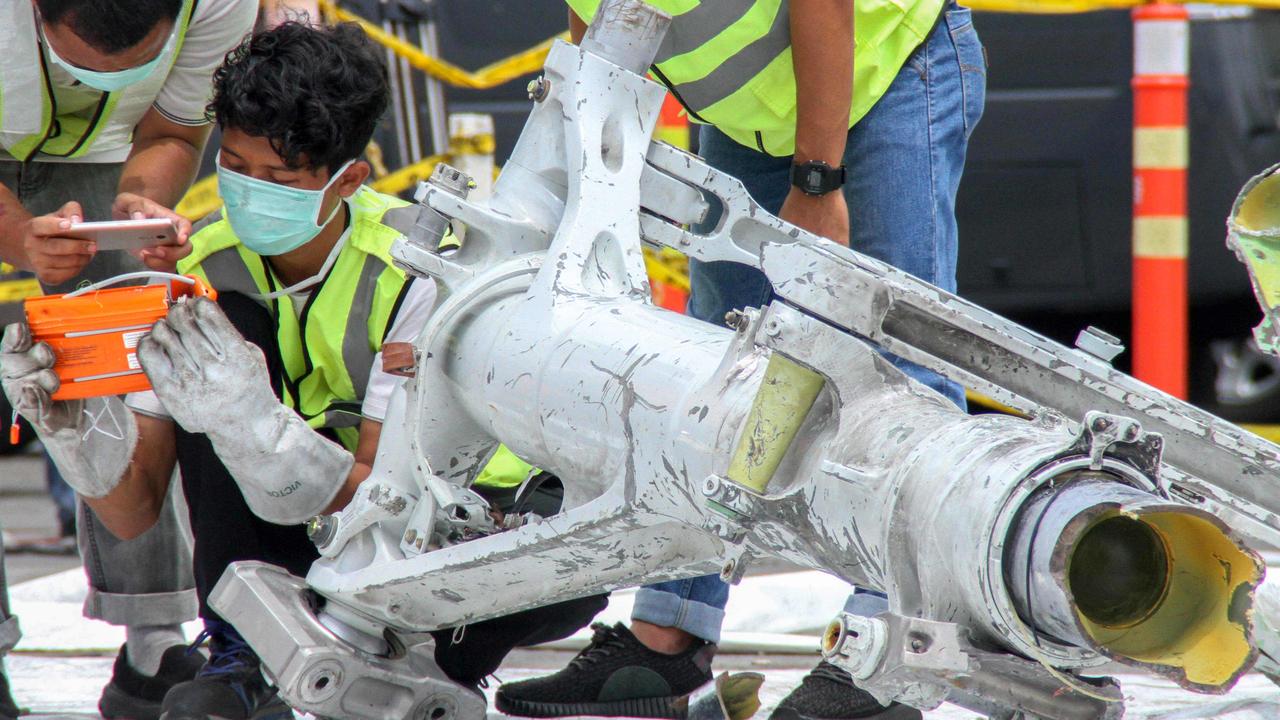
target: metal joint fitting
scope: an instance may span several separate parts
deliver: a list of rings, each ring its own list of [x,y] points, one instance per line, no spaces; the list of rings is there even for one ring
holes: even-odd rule
[[[535,102],[542,102],[549,94],[551,87],[551,81],[544,76],[538,76],[527,84],[526,88],[529,99]]]

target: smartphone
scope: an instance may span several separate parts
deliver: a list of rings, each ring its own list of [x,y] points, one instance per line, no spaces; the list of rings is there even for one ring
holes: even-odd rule
[[[154,218],[154,219],[89,222],[74,224],[67,230],[59,232],[59,236],[76,238],[95,241],[98,250],[139,250],[156,246],[177,244],[177,234],[175,224],[167,218]]]

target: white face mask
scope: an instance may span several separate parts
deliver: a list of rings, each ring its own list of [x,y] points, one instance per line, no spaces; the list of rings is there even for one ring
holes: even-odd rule
[[[321,282],[331,269],[345,244],[350,231],[350,225],[347,230],[342,234],[334,245],[317,274],[292,285],[266,294],[250,294],[253,298],[264,301],[270,301],[286,295],[297,293],[315,286]],[[347,202],[343,198],[340,202]]]

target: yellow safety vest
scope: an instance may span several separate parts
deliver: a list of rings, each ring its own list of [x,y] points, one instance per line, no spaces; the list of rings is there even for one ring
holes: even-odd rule
[[[350,234],[326,278],[314,288],[299,317],[288,295],[269,301],[269,309],[277,329],[277,341],[285,374],[282,380],[284,402],[317,429],[328,428],[353,453],[358,442],[361,407],[375,356],[380,350],[409,285],[404,272],[394,265],[388,251],[402,233],[384,222],[390,212],[418,212],[411,204],[363,186],[351,199]],[[279,289],[265,257],[246,249],[223,218],[192,235],[193,252],[179,263],[179,273],[198,275],[219,292],[266,295]],[[501,445],[476,482],[490,487],[512,487],[521,484],[533,469]],[[395,224],[405,227],[413,221]]]
[[[712,124],[741,144],[778,157],[793,155],[796,123],[796,88],[791,48],[787,0],[645,0],[674,18],[655,60],[653,73],[672,90],[694,121]],[[854,4],[856,45],[850,127],[864,116],[887,90],[910,55],[927,38],[938,18],[945,0],[857,0]],[[601,0],[566,0],[580,18],[590,23]]]
[[[23,163],[38,154],[72,158],[79,157],[96,147],[128,146],[137,123],[154,102],[181,50],[197,0],[184,0],[178,16],[177,36],[164,52],[168,53],[149,77],[118,92],[102,92],[99,101],[87,116],[59,112],[49,72],[50,63],[39,41],[33,4],[27,0],[3,0],[0,4],[0,70],[0,151]]]
[[[330,428],[350,451],[356,448],[367,381],[386,334],[394,322],[402,297],[409,285],[404,272],[394,266],[388,250],[401,233],[382,222],[385,214],[409,203],[362,187],[351,199],[350,234],[323,282],[314,287],[300,314],[293,309],[294,299],[287,295],[266,301],[276,328],[276,336],[284,371],[282,382],[284,403],[298,412],[312,428]],[[224,218],[192,235],[193,253],[179,263],[179,273],[199,275],[218,291],[265,295],[280,289],[266,258],[245,248]]]

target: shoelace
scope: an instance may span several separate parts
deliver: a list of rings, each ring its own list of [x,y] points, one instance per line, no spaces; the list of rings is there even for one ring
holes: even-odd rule
[[[230,674],[252,668],[257,663],[257,656],[247,643],[231,625],[223,622],[206,620],[205,627],[188,648],[187,653],[192,655],[206,640],[210,640],[210,657],[197,676],[212,676]]]
[[[610,654],[610,648],[624,649],[628,646],[628,642],[619,630],[603,623],[592,623],[593,636],[588,646],[569,662],[569,666],[575,666],[592,663]]]

